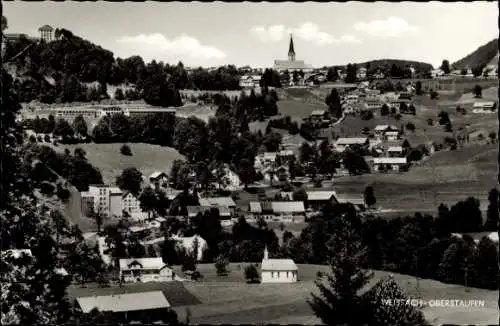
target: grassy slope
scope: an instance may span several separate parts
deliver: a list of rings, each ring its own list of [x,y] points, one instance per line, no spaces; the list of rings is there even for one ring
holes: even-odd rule
[[[180,321],[184,319],[188,307],[191,313],[191,323],[228,324],[283,323],[316,324],[320,321],[316,319],[306,301],[310,296],[311,291],[317,292],[314,283],[317,271],[329,272],[328,266],[299,265],[299,282],[292,284],[255,284],[249,285],[244,282],[244,269],[249,263],[238,264],[234,263],[229,266],[230,274],[226,277],[217,277],[213,264],[198,264],[198,269],[204,276],[204,282],[192,282],[164,284],[148,284],[126,285],[122,288],[101,289],[90,286],[86,288],[73,287],[68,291],[72,297],[81,296],[142,291],[160,289],[166,294],[167,298],[179,315]],[[423,299],[474,299],[485,300],[486,307],[472,311],[472,309],[436,308],[425,308],[424,312],[428,319],[435,323],[474,323],[485,324],[494,322],[498,317],[496,306],[497,292],[477,289],[471,289],[468,293],[463,286],[449,285],[429,280],[419,280],[418,292],[415,278],[406,275],[394,274],[394,278],[403,289],[412,297],[419,297]],[[389,273],[376,271],[370,285]]]
[[[62,152],[67,147],[72,153],[76,147],[80,147],[86,151],[89,162],[100,170],[105,183],[114,184],[116,178],[125,168],[134,167],[143,173],[143,175],[148,176],[155,171],[164,171],[169,173],[172,164],[175,159],[183,159],[183,156],[178,153],[175,149],[154,145],[139,143],[128,144],[132,150],[133,156],[124,156],[120,154],[120,148],[123,144],[119,143],[109,144],[99,144],[89,143],[91,144],[60,145],[54,149]]]

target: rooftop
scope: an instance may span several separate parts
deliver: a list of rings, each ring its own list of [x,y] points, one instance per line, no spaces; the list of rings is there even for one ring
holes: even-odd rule
[[[272,202],[271,205],[272,211],[275,213],[298,213],[305,212],[304,203],[300,201],[286,201],[284,202]]]
[[[406,157],[374,157],[373,159],[373,163],[376,164],[405,164],[408,162],[407,161]]]
[[[262,259],[261,270],[264,271],[296,271],[298,270],[297,266],[293,260],[291,259],[264,259],[263,261]]]
[[[214,206],[221,207],[219,206],[228,207],[236,207],[236,203],[234,201],[231,197],[210,197],[206,198],[200,198],[199,201],[200,206]]]
[[[89,313],[95,308],[102,312],[103,311],[117,312],[136,311],[155,309],[166,308],[171,306],[161,291],[151,291],[149,292],[132,293],[113,295],[83,297],[77,298],[77,301],[84,313]]]
[[[367,137],[350,137],[348,138],[338,138],[335,143],[337,145],[342,145],[361,144],[365,144],[368,139]]]
[[[121,259],[119,260],[120,270],[136,269],[130,266],[136,266],[136,264],[140,264],[141,265],[143,269],[161,269],[166,266],[162,259],[163,258],[131,258],[127,259]]]
[[[258,202],[250,202],[249,205],[249,211],[252,213],[262,213],[262,207],[260,203]]]
[[[403,150],[402,146],[390,146],[387,151],[390,152],[402,152]]]
[[[331,196],[336,197],[336,195],[335,191],[307,191],[307,197],[308,201],[327,201],[331,199],[333,197]]]

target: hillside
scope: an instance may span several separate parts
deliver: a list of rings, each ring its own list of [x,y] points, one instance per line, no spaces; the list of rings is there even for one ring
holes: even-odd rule
[[[398,68],[402,69],[408,66],[413,66],[417,72],[426,73],[433,69],[433,67],[431,64],[422,62],[408,60],[386,59],[381,59],[377,60],[373,60],[357,64],[358,67],[369,67],[370,72],[379,69],[382,71],[389,71],[394,63]]]
[[[489,64],[498,54],[498,39],[495,39],[482,46],[481,46],[471,53],[465,57],[459,60],[452,64],[453,69],[463,69],[467,67],[470,68],[483,67]],[[498,60],[491,64],[498,65]]]

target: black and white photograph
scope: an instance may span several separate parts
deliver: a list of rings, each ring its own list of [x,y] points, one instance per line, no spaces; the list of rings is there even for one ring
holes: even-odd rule
[[[444,2],[236,2],[2,1],[0,113],[1,325],[252,325],[410,326],[500,325],[499,258],[500,211],[499,94],[499,1]]]

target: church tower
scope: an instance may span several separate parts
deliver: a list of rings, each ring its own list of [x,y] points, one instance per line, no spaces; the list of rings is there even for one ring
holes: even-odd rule
[[[269,259],[268,248],[267,250],[267,246],[266,244],[264,251],[264,255],[263,260],[267,260]]]
[[[288,60],[291,62],[295,61],[295,53],[294,49],[293,38],[291,34],[290,36],[290,41],[288,55]]]

